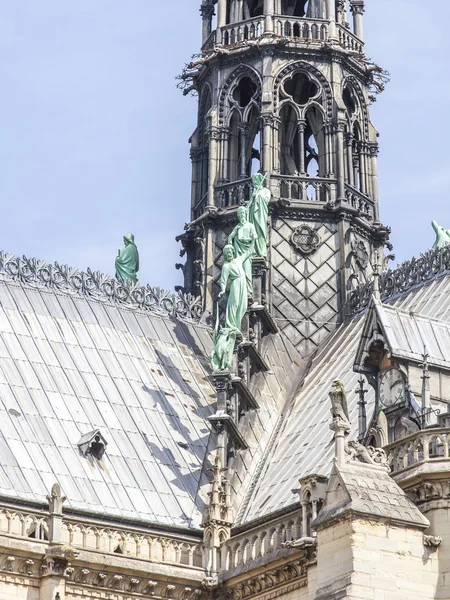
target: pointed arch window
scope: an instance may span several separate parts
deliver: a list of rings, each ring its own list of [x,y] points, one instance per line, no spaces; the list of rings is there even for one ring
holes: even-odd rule
[[[246,75],[237,82],[230,94],[230,102],[232,109],[229,124],[230,137],[228,147],[228,181],[235,181],[249,177],[255,169],[259,170],[260,152],[260,112],[257,98],[258,86],[252,78]]]

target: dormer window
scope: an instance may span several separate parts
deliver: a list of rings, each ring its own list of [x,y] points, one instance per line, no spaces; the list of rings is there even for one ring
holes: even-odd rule
[[[82,455],[86,457],[89,455],[93,456],[96,460],[101,460],[106,450],[107,442],[106,440],[99,430],[95,430],[83,435],[77,444]]]

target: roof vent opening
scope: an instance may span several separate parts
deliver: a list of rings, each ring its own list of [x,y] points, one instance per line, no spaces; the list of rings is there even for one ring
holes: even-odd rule
[[[107,445],[107,442],[105,438],[99,430],[94,430],[82,436],[77,445],[78,445],[81,454],[86,457],[90,455],[96,459],[100,461],[103,457],[105,453]]]

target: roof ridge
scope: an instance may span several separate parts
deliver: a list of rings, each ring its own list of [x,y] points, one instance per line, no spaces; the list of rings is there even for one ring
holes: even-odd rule
[[[18,257],[0,250],[0,282],[13,281],[43,289],[47,288],[73,296],[75,294],[88,297],[101,302],[112,302],[124,308],[151,312],[160,316],[171,317],[198,322],[201,318],[203,312],[201,298],[181,292],[173,293],[158,287],[140,285],[129,280],[119,281],[106,274],[88,268],[86,272],[79,269],[57,263],[50,263],[36,258]]]

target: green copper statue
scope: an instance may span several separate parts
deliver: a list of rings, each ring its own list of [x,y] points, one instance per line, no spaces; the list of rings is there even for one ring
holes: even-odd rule
[[[243,264],[250,260],[254,252],[254,241],[252,241],[248,249],[241,256],[236,256],[233,246],[229,244],[224,247],[223,253],[225,260],[222,269],[220,281],[221,290],[219,294],[219,299],[225,294],[228,281],[231,282],[226,309],[225,326],[220,328],[217,307],[217,318],[214,333],[214,350],[210,356],[212,371],[229,370],[232,365],[233,352],[237,334],[240,333],[242,321],[248,306],[247,283],[246,273]]]
[[[116,278],[119,280],[130,280],[135,284],[137,281],[137,273],[139,270],[139,254],[134,241],[134,234],[128,233],[123,238],[125,246],[123,249],[119,249],[115,263],[116,271]]]
[[[248,308],[247,285],[246,274],[243,264],[254,254],[254,242],[250,246],[241,256],[236,256],[233,246],[229,244],[225,246],[223,252],[225,259],[222,269],[220,281],[221,290],[219,294],[219,299],[225,294],[227,283],[231,281],[226,311],[226,327],[233,331],[240,332],[242,320]]]
[[[232,331],[227,327],[221,327],[220,329],[217,321],[213,336],[214,349],[210,356],[211,366],[214,372],[221,371],[228,371],[231,369],[233,357],[233,353],[236,339],[236,331]]]
[[[252,195],[248,204],[249,218],[250,222],[254,225],[258,236],[255,245],[257,255],[264,258],[267,256],[268,208],[271,196],[270,190],[264,187],[264,182],[267,176],[261,173],[257,173],[252,176],[252,180],[254,188]]]
[[[245,254],[251,246],[253,246],[258,237],[256,230],[254,225],[248,221],[248,212],[246,206],[240,206],[237,211],[238,223],[231,233],[228,238],[228,243],[233,246],[236,256],[239,257]],[[246,260],[243,264],[246,277],[248,295],[252,296],[253,292],[252,277],[252,264],[251,260]]]
[[[450,243],[450,230],[444,228],[438,225],[436,221],[432,221],[432,226],[436,234],[436,240],[433,248],[441,248],[445,246]]]

